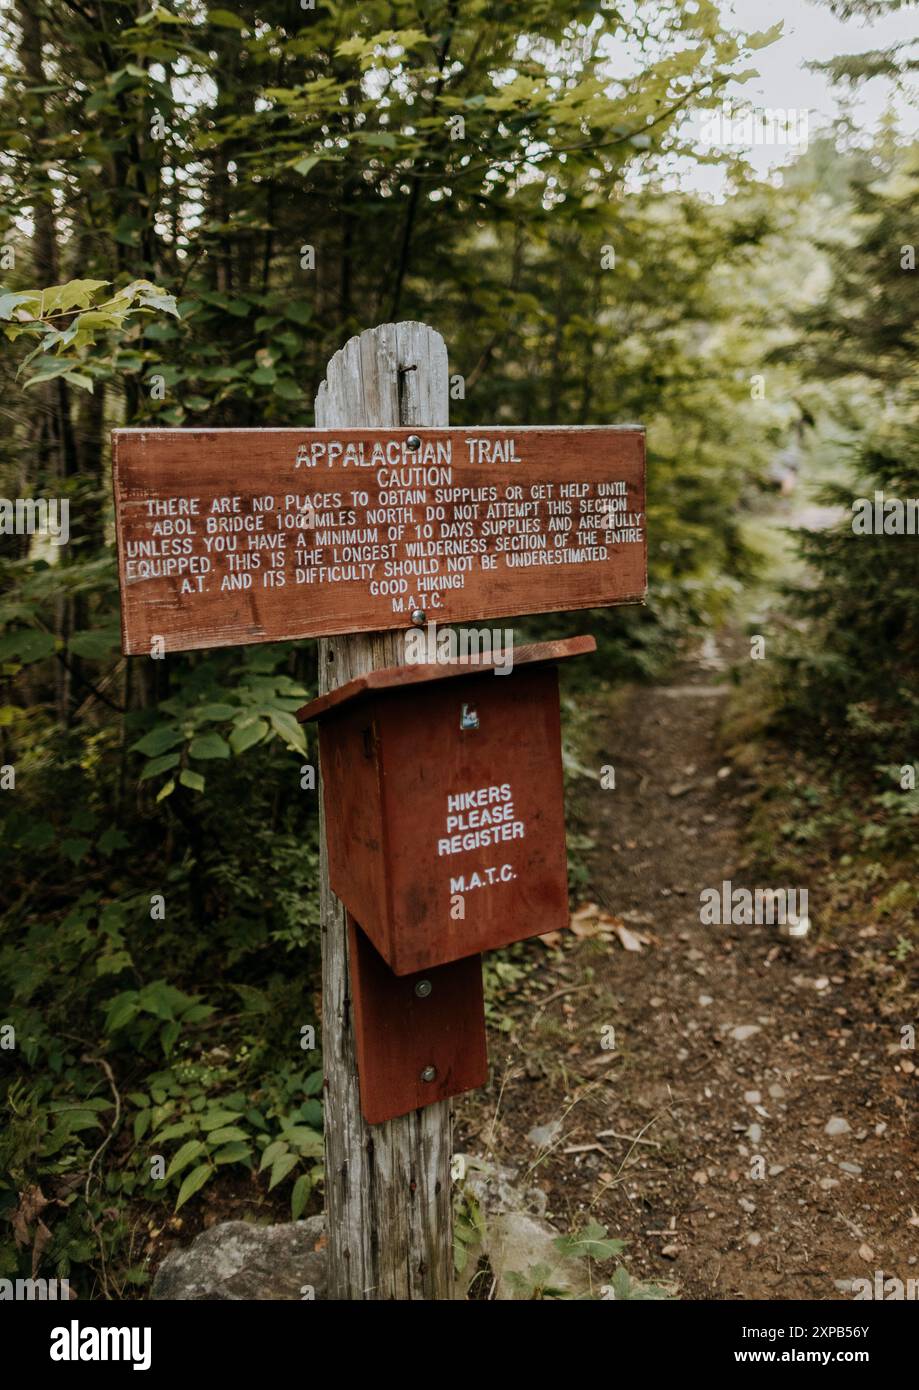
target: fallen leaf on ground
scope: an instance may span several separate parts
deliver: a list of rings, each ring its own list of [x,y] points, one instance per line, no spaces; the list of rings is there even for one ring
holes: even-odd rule
[[[582,906],[570,916],[570,929],[574,935],[580,939],[587,939],[599,936],[609,936],[621,926],[619,919],[613,917],[594,903],[589,903]]]
[[[635,952],[639,952],[643,949],[640,938],[628,928],[620,924],[615,927],[616,934],[625,950]]]

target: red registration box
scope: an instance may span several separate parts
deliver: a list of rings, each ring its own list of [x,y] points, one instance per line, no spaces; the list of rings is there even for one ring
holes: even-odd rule
[[[298,718],[319,721],[331,887],[395,974],[407,975],[567,926],[568,902],[557,662],[596,649],[592,636],[526,646],[515,653],[510,674],[496,674],[494,663],[454,662],[391,668],[364,675],[305,706]]]

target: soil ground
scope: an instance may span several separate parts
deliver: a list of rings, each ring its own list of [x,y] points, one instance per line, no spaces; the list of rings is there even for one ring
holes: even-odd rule
[[[629,1243],[623,1261],[632,1277],[664,1284],[685,1299],[827,1299],[852,1297],[848,1281],[876,1274],[919,1280],[919,1186],[916,1161],[916,1069],[900,1042],[900,1014],[881,1008],[863,969],[873,930],[868,919],[836,934],[819,920],[819,894],[811,893],[812,927],[795,941],[773,926],[704,925],[700,921],[700,892],[730,879],[735,886],[761,887],[742,860],[750,784],[726,760],[719,732],[726,694],[724,660],[710,642],[667,686],[634,688],[596,699],[580,756],[587,767],[615,766],[615,790],[579,777],[570,798],[569,822],[593,841],[582,899],[598,908],[574,914],[574,930],[556,941],[530,943],[510,960],[525,969],[493,1004],[489,1044],[494,1076],[490,1089],[460,1100],[456,1146],[518,1167],[522,1187],[537,1185],[547,1194],[547,1216],[561,1231],[577,1230],[592,1218]]]

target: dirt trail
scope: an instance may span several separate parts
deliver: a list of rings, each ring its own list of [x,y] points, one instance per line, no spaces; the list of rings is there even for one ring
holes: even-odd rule
[[[818,899],[811,890],[813,929],[803,941],[791,941],[774,926],[702,925],[699,893],[706,887],[757,886],[739,863],[743,789],[719,746],[718,729],[726,690],[720,655],[710,642],[699,660],[679,674],[672,685],[626,691],[612,713],[597,700],[590,765],[616,767],[616,790],[603,791],[585,778],[577,784],[569,818],[593,835],[589,883],[582,894],[645,939],[640,952],[625,950],[608,924],[583,922],[584,937],[554,952],[537,943],[526,948],[534,970],[506,1011],[514,1032],[492,1034],[489,1047],[497,1078],[490,1092],[462,1101],[460,1141],[482,1152],[490,1138],[501,1161],[536,1165],[527,1179],[548,1192],[548,1216],[562,1229],[580,1227],[591,1216],[629,1243],[624,1260],[632,1276],[670,1282],[688,1299],[851,1299],[846,1282],[882,1270],[903,1280],[919,1278],[919,1194],[908,1107],[917,1081],[891,1051],[898,1034],[859,979],[860,940],[833,941],[821,930]]]

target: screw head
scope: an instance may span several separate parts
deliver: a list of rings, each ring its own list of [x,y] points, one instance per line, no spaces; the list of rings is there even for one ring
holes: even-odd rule
[[[427,998],[431,995],[433,987],[430,980],[425,979],[417,982],[414,987],[414,992],[417,997],[422,999]]]
[[[412,450],[417,450],[421,448],[422,442],[420,436],[413,434],[406,439],[406,447]]]
[[[419,1078],[426,1083],[434,1081],[437,1076],[437,1069],[432,1065],[427,1065],[422,1071]]]
[[[411,616],[412,623],[417,626],[423,626],[426,619],[426,614],[424,610],[418,609],[412,611]]]

